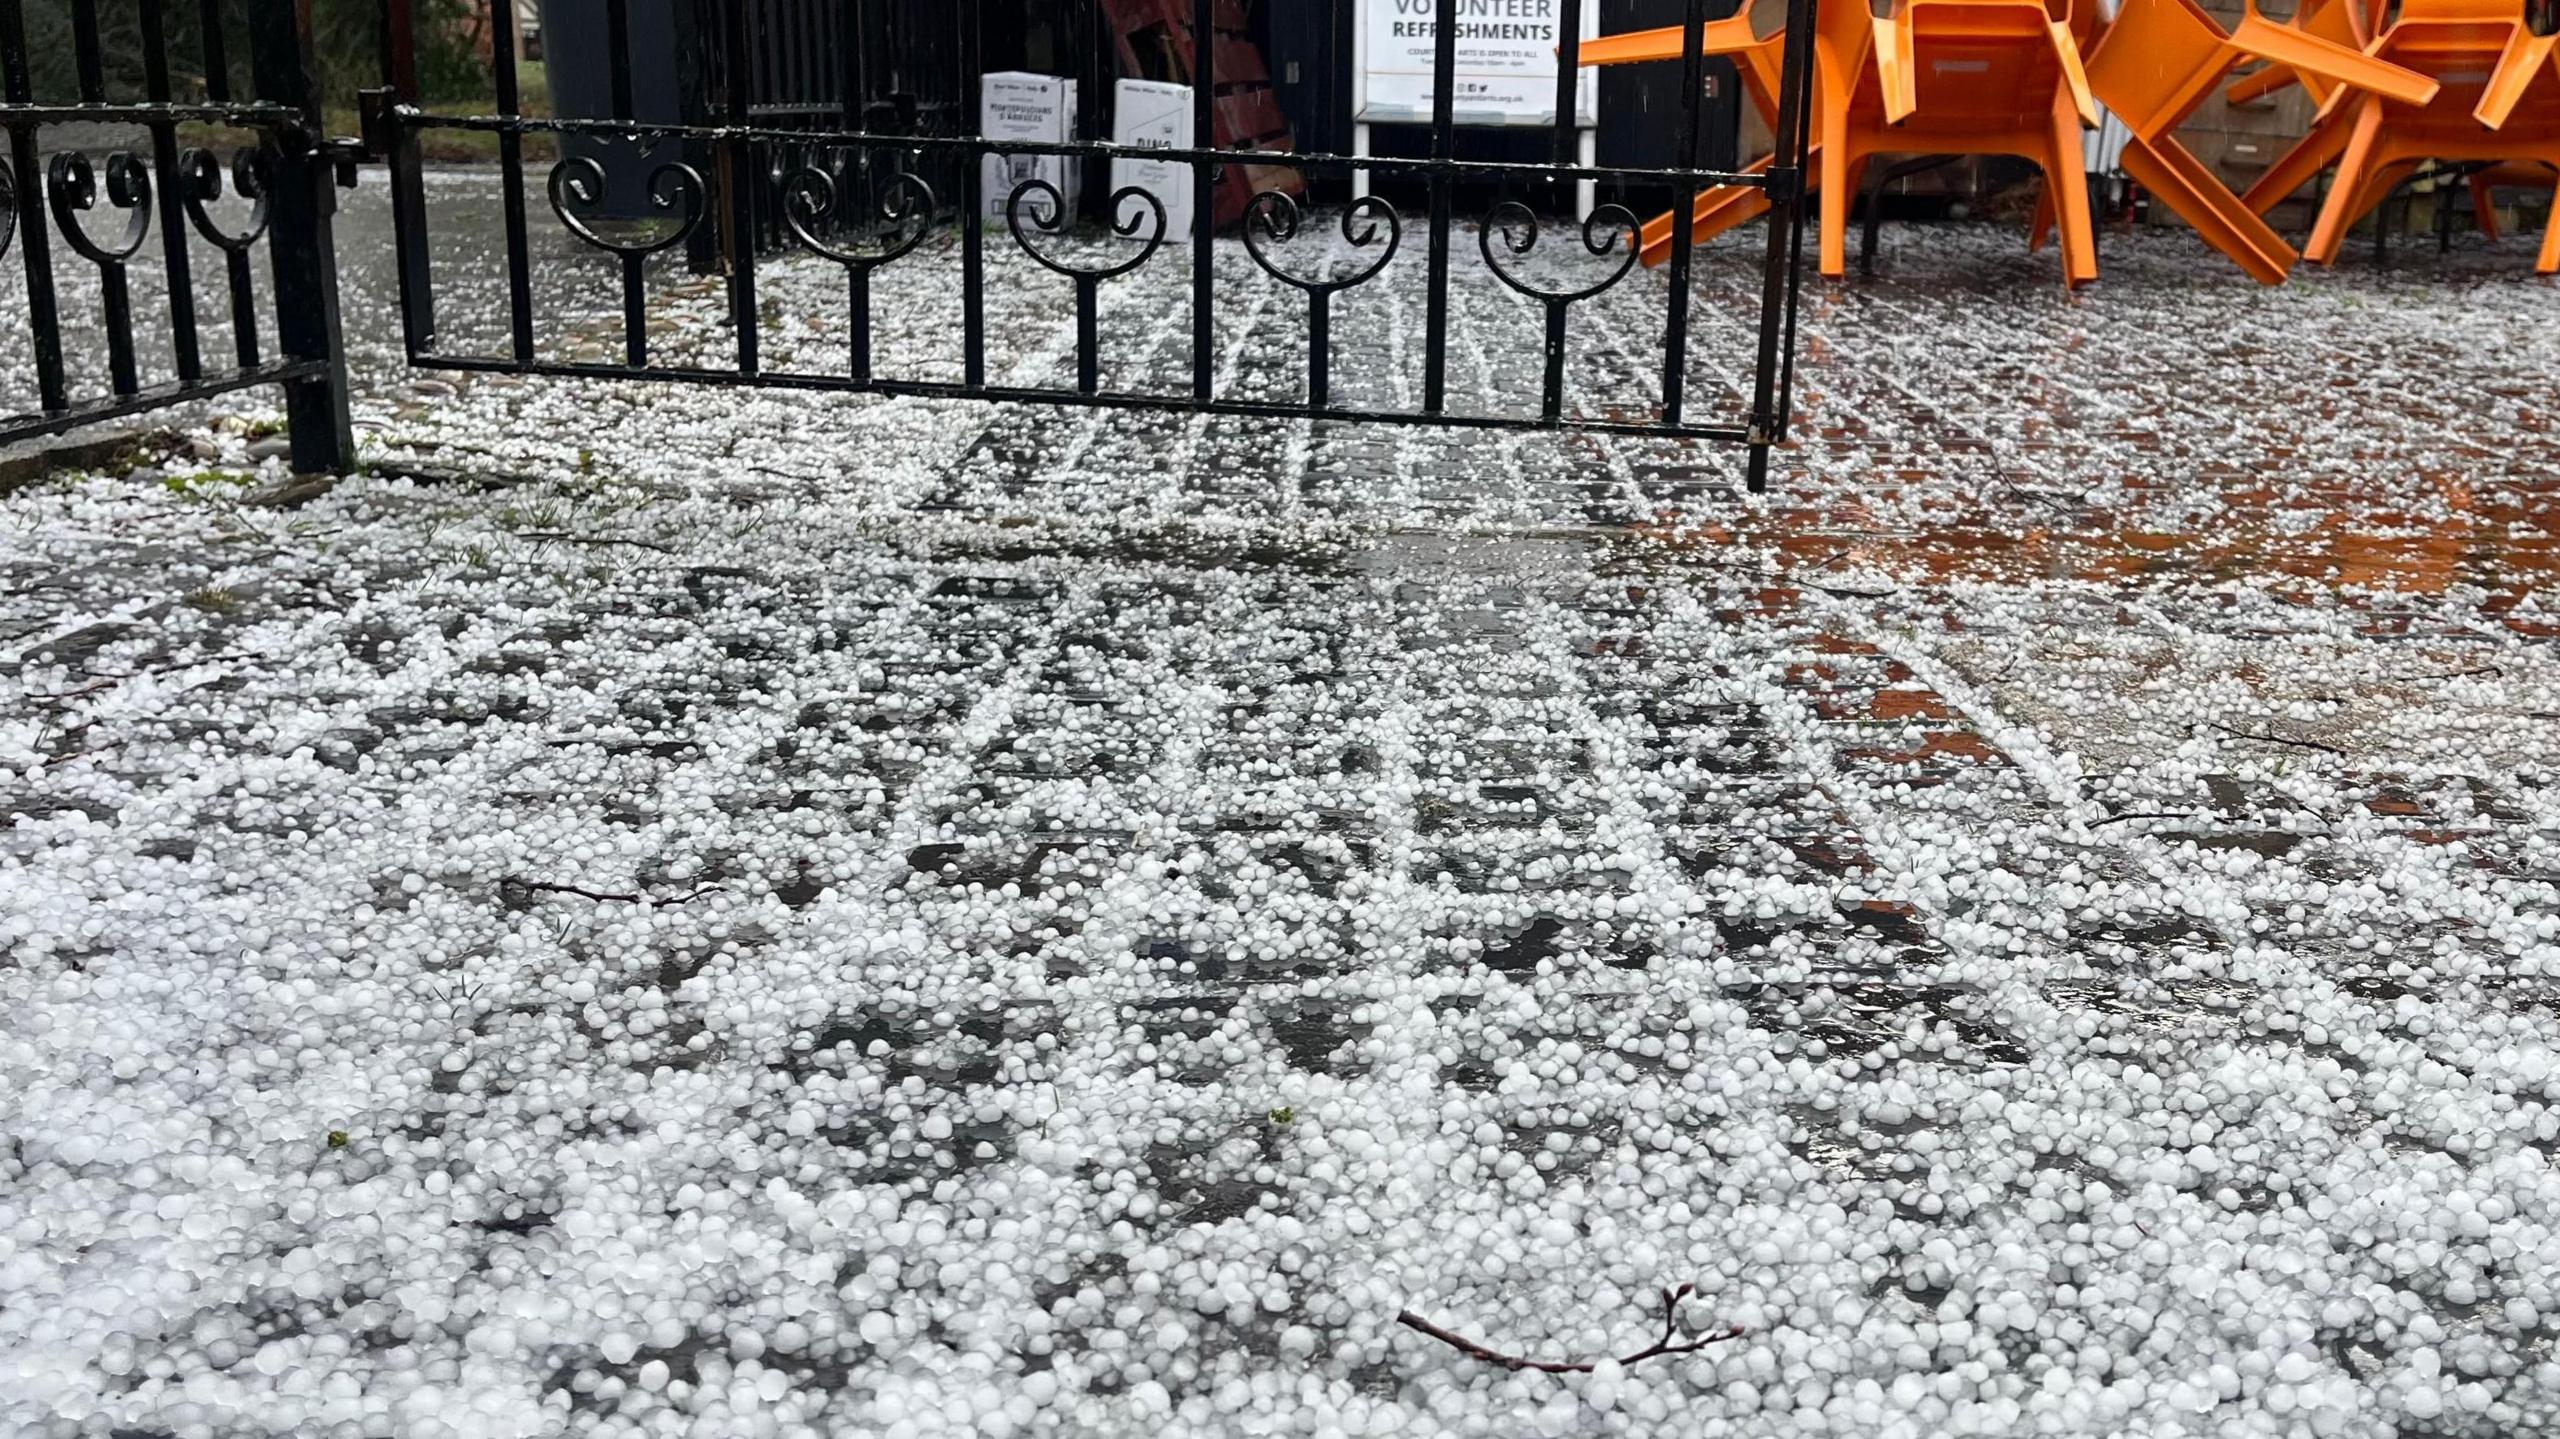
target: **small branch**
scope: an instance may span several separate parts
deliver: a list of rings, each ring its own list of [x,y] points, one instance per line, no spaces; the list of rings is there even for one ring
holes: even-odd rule
[[[1407,1310],[1398,1312],[1397,1322],[1437,1340],[1474,1359],[1516,1371],[1524,1370],[1555,1374],[1594,1372],[1598,1361],[1552,1361],[1505,1354],[1457,1334]],[[1678,1327],[1678,1304],[1694,1292],[1694,1286],[1685,1284],[1676,1289],[1662,1289],[1663,1335],[1654,1344],[1614,1361],[1625,1367],[1653,1358],[1689,1354],[1741,1336],[1745,1331],[1740,1325],[1722,1329],[1682,1343],[1673,1342]]]
[[[1805,582],[1789,572],[1770,573],[1771,580],[1779,585],[1818,593],[1835,598],[1869,600],[1894,598],[1903,592],[1895,590],[1866,590]]]
[[[2154,819],[2191,819],[2195,817],[2194,812],[2126,812],[2113,815],[2092,822],[2091,829],[2120,822]]]
[[[31,694],[27,697],[33,702],[62,702],[82,698],[111,688],[135,676],[126,675],[111,677],[74,690],[59,692]]]
[[[2207,722],[2207,727],[2232,736],[2248,740],[2315,750],[2343,757],[2347,757],[2347,751],[2325,743],[2241,730],[2215,722]]]
[[[645,549],[667,554],[679,553],[674,547],[653,541],[607,536],[588,536],[559,531],[522,531],[516,537],[527,541],[550,542],[595,546],[625,546]]]
[[[2458,678],[2502,675],[2502,669],[2495,665],[2483,665],[2478,667],[2439,674],[2396,676],[2384,676],[2385,682],[2408,683],[2427,683]]]
[[[571,895],[597,902],[628,903],[652,903],[664,905],[684,904],[714,890],[717,886],[705,886],[681,897],[661,898],[642,893],[599,892],[568,884],[515,878],[505,881],[530,891]]]

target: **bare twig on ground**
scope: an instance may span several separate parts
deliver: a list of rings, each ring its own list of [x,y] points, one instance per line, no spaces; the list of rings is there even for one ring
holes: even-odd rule
[[[1769,575],[1774,583],[1802,590],[1807,590],[1837,598],[1867,600],[1876,600],[1896,597],[1903,592],[1896,590],[1865,590],[1805,582],[1786,571]]]
[[[454,486],[485,490],[530,487],[548,483],[541,478],[516,472],[491,469],[442,469],[415,463],[376,462],[367,471],[377,479],[400,480],[429,487]],[[415,441],[418,447],[435,447],[436,441]],[[468,451],[499,458],[494,451]]]
[[[609,536],[589,536],[560,531],[519,531],[518,538],[530,541],[596,546],[623,546],[640,548],[668,554],[679,553],[673,546],[646,540]]]
[[[2094,828],[2116,823],[2152,819],[2192,819],[2196,817],[2194,811],[2178,812],[2149,811],[2145,812],[2126,812],[2112,815],[2093,821],[2090,827]]]
[[[2058,514],[2072,516],[2089,507],[2091,491],[2084,491],[2076,497],[2065,499],[2040,493],[2023,487],[2012,478],[2006,465],[1985,441],[1985,453],[1992,466],[1994,480],[2001,489],[2031,504],[2043,506]]]
[[[1397,1322],[1437,1340],[1475,1359],[1505,1368],[1557,1374],[1593,1372],[1600,1361],[1552,1361],[1505,1354],[1457,1334],[1407,1310],[1398,1312]],[[1730,1326],[1678,1344],[1673,1342],[1678,1326],[1678,1305],[1694,1292],[1694,1286],[1685,1284],[1676,1289],[1662,1289],[1663,1334],[1654,1344],[1614,1361],[1625,1367],[1653,1358],[1688,1354],[1741,1336],[1746,1331],[1740,1326]]]
[[[2458,678],[2502,675],[2501,667],[2494,665],[2484,665],[2473,668],[2438,674],[2391,676],[2384,677],[2387,682],[2404,683],[2427,683]]]
[[[2242,730],[2215,722],[2208,722],[2207,727],[2235,737],[2260,742],[2315,750],[2342,757],[2348,754],[2344,749],[2321,742]]]
[[[1987,687],[2004,683],[2014,674],[2027,657],[2023,650],[2012,650],[2008,662],[1998,673],[1987,676],[1976,674],[1964,661],[1950,657],[1947,662],[1968,684],[1978,687]]]
[[[680,897],[663,898],[642,893],[600,892],[569,884],[516,878],[511,878],[508,882],[530,891],[573,895],[597,902],[628,903],[651,903],[665,905],[684,904],[713,891],[717,886],[705,886]]]

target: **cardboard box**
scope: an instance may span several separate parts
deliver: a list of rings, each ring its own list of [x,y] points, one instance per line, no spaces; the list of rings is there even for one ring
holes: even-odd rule
[[[1115,87],[1113,139],[1116,144],[1139,148],[1184,149],[1192,147],[1192,89],[1187,86],[1122,78]],[[1113,195],[1134,186],[1163,204],[1167,239],[1178,243],[1190,240],[1193,226],[1194,175],[1188,163],[1114,158],[1110,178]],[[1121,202],[1114,223],[1135,225],[1135,235],[1145,236],[1151,207],[1135,195]]]
[[[1062,143],[1075,138],[1077,117],[1076,88],[1071,79],[1020,72],[1001,72],[984,75],[981,82],[980,133],[988,139]],[[1080,201],[1081,166],[1060,155],[998,153],[985,156],[981,180],[981,213],[986,219],[1002,222],[1014,189],[1026,180],[1044,180],[1059,192],[1071,217]],[[1032,200],[1026,200],[1026,221],[1040,214]]]

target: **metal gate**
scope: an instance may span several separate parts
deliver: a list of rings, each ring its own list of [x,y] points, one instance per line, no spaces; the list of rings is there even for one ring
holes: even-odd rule
[[[198,28],[202,97],[181,100],[172,87],[171,0],[138,0],[140,99],[112,98],[107,83],[108,54],[96,0],[72,0],[68,14],[73,94],[36,95],[24,0],[0,0],[0,122],[6,125],[10,155],[0,170],[0,251],[14,238],[23,270],[35,395],[6,402],[0,444],[264,384],[282,385],[297,470],[343,469],[352,456],[330,221],[334,184],[354,182],[354,142],[323,143],[307,12],[292,0],[248,0],[248,92],[238,93],[215,0],[184,17]],[[92,267],[108,363],[103,391],[74,392],[52,243],[55,236]],[[166,282],[171,381],[142,385],[128,269],[144,250],[156,222]],[[222,255],[234,341],[227,362],[200,345],[192,251],[178,217]],[[38,140],[61,126],[146,127],[148,151],[115,150],[99,162],[77,149],[43,152]],[[178,143],[181,125],[209,125],[250,132],[259,139],[228,157]],[[253,252],[262,240],[269,252],[276,355],[261,352]],[[250,210],[228,224],[216,208],[226,175]],[[88,227],[102,200],[120,216],[103,236]]]
[[[1434,0],[1432,112],[1426,157],[1368,158],[1213,148],[1129,149],[1099,140],[1096,103],[1068,139],[1030,140],[878,129],[859,42],[809,56],[810,4],[701,0],[713,36],[695,63],[727,77],[785,69],[841,101],[834,115],[773,115],[746,84],[721,85],[721,114],[674,124],[637,117],[628,0],[603,0],[613,115],[595,120],[527,116],[519,101],[512,50],[493,46],[494,113],[444,113],[421,104],[412,0],[382,0],[382,87],[364,93],[362,142],[323,135],[305,2],[247,0],[254,93],[233,96],[219,54],[207,54],[202,99],[172,93],[167,17],[174,0],[140,0],[147,56],[140,100],[111,100],[102,81],[96,0],[72,0],[79,93],[61,104],[32,93],[22,0],[0,0],[0,110],[12,161],[0,178],[24,266],[39,395],[0,426],[0,443],[268,382],[284,386],[296,469],[343,469],[352,457],[330,225],[334,185],[353,182],[359,157],[388,161],[406,361],[419,369],[805,390],[1355,422],[1588,431],[1743,443],[1754,492],[1789,427],[1814,0],[1789,0],[1776,162],[1755,173],[1578,166],[1569,127],[1557,125],[1551,164],[1460,160],[1455,112],[1463,0]],[[1571,194],[1580,180],[1667,189],[1673,197],[1659,384],[1651,404],[1589,411],[1567,403],[1568,315],[1628,277],[1642,228],[1624,204],[1602,204],[1557,242],[1597,269],[1568,288],[1524,268],[1547,223],[1523,200],[1506,197],[1465,225],[1456,210],[1461,186]],[[1282,187],[1260,188],[1243,219],[1245,254],[1299,298],[1305,331],[1304,387],[1295,397],[1239,393],[1216,372],[1222,321],[1211,195],[1223,166],[1341,175],[1357,170],[1423,195],[1418,225],[1372,193],[1324,220],[1347,264],[1309,268],[1289,242],[1314,233],[1316,217]],[[1162,199],[1136,187],[1110,192],[1101,223],[1077,229],[1060,167],[1099,178],[1115,157],[1174,163],[1189,176],[1188,384],[1150,390],[1104,385],[1099,321],[1108,282],[1176,261]],[[419,137],[437,130],[493,134],[502,178],[505,340],[482,347],[453,344],[440,330]],[[1692,213],[1697,194],[1716,187],[1759,188],[1772,202],[1760,270],[1748,404],[1737,414],[1690,413]],[[559,225],[618,264],[622,299],[619,360],[553,358],[538,344],[527,138],[581,137],[538,186]],[[1536,407],[1494,411],[1450,403],[1452,248],[1471,239],[1491,275],[1543,311],[1542,383]],[[1419,382],[1413,403],[1339,402],[1332,308],[1418,241],[1424,268]],[[911,259],[936,231],[957,251],[961,362],[957,378],[884,373],[874,363],[873,276]],[[845,277],[842,368],[770,367],[763,356],[757,236],[778,228]],[[1073,381],[991,380],[1012,356],[990,353],[990,249],[1008,243],[1069,283],[1074,306]],[[649,267],[706,238],[722,264],[733,359],[717,365],[652,360],[648,300]],[[95,265],[110,359],[107,395],[78,397],[67,388],[49,233]],[[157,203],[176,381],[140,385],[126,267],[143,251]],[[200,354],[188,248],[171,205],[225,256],[236,352],[229,365]],[[104,198],[125,220],[108,240],[83,227],[99,200],[98,165],[71,150],[37,163],[47,127],[102,121],[147,127],[150,153],[106,157]],[[679,155],[647,169],[643,224],[613,223],[599,145]],[[1707,0],[1687,0],[1678,156],[1696,154]],[[1583,0],[1556,0],[1562,40],[1555,115],[1570,118]],[[180,125],[200,121],[251,130],[259,139],[228,160],[178,145]],[[956,94],[975,92],[983,6],[957,5]],[[1216,46],[1192,62],[1192,135],[1215,136]],[[260,355],[251,249],[268,248],[277,356]],[[1235,0],[1161,0],[1197,36],[1236,24]],[[212,214],[225,171],[255,208],[232,230]],[[833,0],[841,22],[813,33],[863,37],[862,0]],[[220,49],[220,0],[197,0],[203,44]],[[495,33],[514,34],[513,0],[487,0]],[[843,67],[832,86],[811,79],[820,61]]]

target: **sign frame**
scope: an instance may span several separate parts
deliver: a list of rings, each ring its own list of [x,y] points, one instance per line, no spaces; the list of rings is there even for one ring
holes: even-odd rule
[[[1553,129],[1561,122],[1576,130],[1578,164],[1587,168],[1597,165],[1600,76],[1588,65],[1577,80],[1575,113],[1567,118],[1554,115],[1553,95],[1556,79],[1552,64],[1544,76],[1530,78],[1532,94],[1544,97],[1537,109],[1468,110],[1452,106],[1454,124],[1462,127]],[[1353,26],[1351,108],[1353,158],[1365,160],[1373,154],[1372,126],[1383,124],[1428,126],[1432,121],[1428,74],[1416,105],[1384,107],[1373,102],[1370,37],[1373,24],[1395,0],[1357,0]],[[1599,39],[1600,3],[1584,0],[1579,16],[1582,42]],[[1596,182],[1586,179],[1576,182],[1576,215],[1586,217],[1596,208]],[[1371,188],[1367,168],[1354,167],[1351,189],[1355,200],[1368,198]],[[1461,67],[1457,78],[1464,83],[1469,73]],[[1439,6],[1423,1],[1435,15]],[[1550,6],[1560,6],[1560,0],[1546,0]]]
[[[1355,124],[1430,124],[1430,42],[1424,41],[1416,52],[1420,62],[1418,70],[1391,72],[1422,76],[1421,92],[1411,105],[1385,105],[1373,93],[1371,30],[1395,0],[1358,0],[1354,24],[1352,118]],[[1509,107],[1471,110],[1453,103],[1454,120],[1458,125],[1479,128],[1553,128],[1559,120],[1552,112],[1556,77],[1551,63],[1544,74],[1526,78],[1535,110]],[[1568,123],[1583,131],[1598,125],[1598,75],[1586,74],[1577,82],[1575,113]],[[1600,37],[1600,5],[1586,0],[1580,15],[1581,40],[1586,44]],[[1462,85],[1472,77],[1462,60],[1457,76]],[[1545,0],[1553,15],[1561,0]],[[1429,0],[1421,0],[1426,10],[1437,11]],[[1549,46],[1546,53],[1552,60],[1555,47]],[[1485,72],[1477,71],[1473,78],[1484,79]]]

